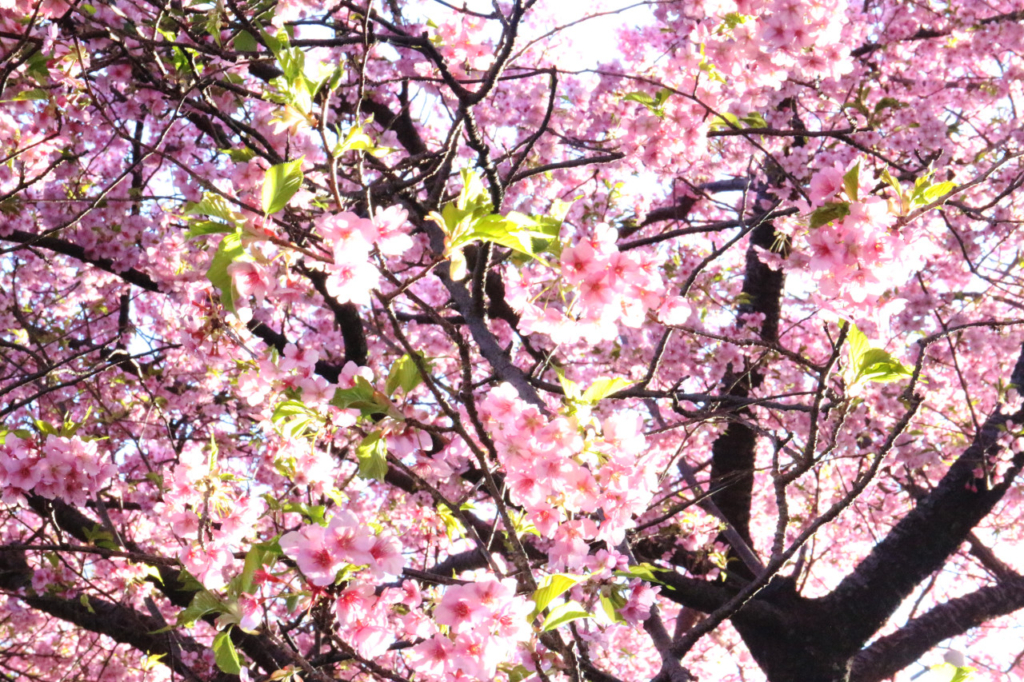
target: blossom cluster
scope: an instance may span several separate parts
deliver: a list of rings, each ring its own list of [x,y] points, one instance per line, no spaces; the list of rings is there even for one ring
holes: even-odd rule
[[[299,350],[295,344],[288,344],[276,362],[270,357],[261,357],[256,366],[241,373],[238,378],[237,392],[249,405],[256,406],[265,403],[271,394],[290,389],[300,391],[304,403],[313,406],[325,406],[333,396],[336,388],[350,388],[355,376],[373,377],[369,369],[361,368],[350,362],[344,367],[336,386],[314,372],[319,358],[319,352],[313,349]]]
[[[340,303],[351,302],[360,305],[370,305],[370,292],[379,284],[379,274],[371,259],[371,253],[375,246],[383,256],[399,256],[413,246],[412,240],[404,229],[408,215],[404,209],[393,206],[386,209],[378,208],[373,219],[364,219],[351,212],[325,213],[316,220],[316,228],[333,254],[333,263],[324,266],[327,273],[325,286],[328,293]]]
[[[662,321],[672,325],[685,322],[691,312],[688,306],[679,296],[666,296],[666,288],[659,271],[659,263],[646,253],[622,253],[616,244],[617,232],[610,226],[603,224],[597,226],[591,235],[580,238],[578,242],[563,249],[560,262],[560,292],[543,307],[533,302],[540,288],[522,282],[518,289],[509,292],[509,302],[520,312],[519,330],[524,333],[544,333],[558,344],[581,338],[592,344],[613,340],[618,336],[618,323],[637,329],[645,323],[648,312],[661,307]]]
[[[371,258],[374,247],[384,256],[400,256],[414,245],[406,227],[408,214],[403,208],[393,206],[386,209],[378,208],[373,219],[361,218],[352,212],[324,213],[314,222],[318,231],[332,255],[332,262],[318,264],[326,273],[325,290],[340,303],[369,304],[371,291],[379,284],[379,273]],[[294,283],[289,280],[280,282],[275,268],[264,259],[244,258],[233,262],[226,268],[238,297],[235,304],[245,309],[251,297],[260,305],[264,304],[268,296],[287,297],[294,294]]]
[[[385,535],[371,535],[355,516],[346,511],[339,511],[325,527],[317,525],[307,525],[296,531],[292,531],[282,536],[279,543],[286,556],[294,560],[305,577],[313,586],[324,587],[333,584],[338,572],[347,566],[366,566],[378,577],[401,574],[403,563],[400,546],[395,538]]]
[[[652,498],[657,485],[655,469],[650,458],[643,459],[646,443],[640,415],[633,412],[621,412],[606,418],[601,424],[601,435],[585,439],[576,420],[560,416],[547,420],[536,407],[523,402],[511,385],[504,384],[491,391],[481,405],[481,412],[491,423],[500,461],[505,471],[511,500],[523,508],[541,536],[552,540],[548,553],[553,566],[577,569],[587,565],[590,541],[601,538],[614,547],[621,543],[634,515],[643,513]]]
[[[59,498],[74,505],[83,505],[93,495],[104,488],[117,471],[117,466],[101,457],[96,440],[84,440],[78,436],[68,437],[49,434],[40,445],[29,439],[8,433],[0,447],[0,490],[3,502],[14,503],[26,493],[32,492],[48,499]]]
[[[528,640],[533,632],[528,619],[533,609],[533,602],[515,594],[515,579],[490,580],[448,587],[433,612],[433,621],[438,625],[447,626],[447,634],[438,632],[413,648],[409,655],[410,665],[417,674],[429,679],[457,679],[461,676],[467,676],[484,682],[495,678],[498,664],[512,659],[518,644]]]
[[[208,456],[197,447],[185,447],[179,457],[179,463],[165,480],[165,489],[162,501],[156,508],[158,512],[166,514],[173,535],[184,541],[178,556],[184,567],[208,589],[215,590],[224,587],[235,566],[234,551],[242,541],[253,536],[257,531],[257,523],[265,510],[265,503],[223,480],[211,466]]]
[[[341,510],[334,515],[325,527],[316,524],[306,525],[281,537],[279,543],[285,555],[295,562],[307,582],[318,589],[334,584],[342,570],[351,581],[337,597],[335,608],[340,635],[351,644],[362,658],[371,659],[384,653],[395,640],[395,628],[392,604],[410,600],[409,606],[418,606],[418,594],[408,599],[401,590],[387,589],[379,594],[372,581],[389,575],[397,576],[402,573],[404,561],[398,540],[387,534],[372,534],[360,520],[350,512]]]
[[[851,197],[846,195],[843,184],[844,169],[838,165],[820,171],[812,177],[809,196],[816,206],[832,202],[844,204],[847,208],[846,215],[807,231],[805,252],[794,254],[792,266],[806,268],[817,281],[821,299],[835,301],[831,306],[853,311],[863,311],[875,306],[886,291],[904,282],[909,274],[919,268],[932,249],[929,242],[897,224],[897,218],[886,200],[877,196]]]

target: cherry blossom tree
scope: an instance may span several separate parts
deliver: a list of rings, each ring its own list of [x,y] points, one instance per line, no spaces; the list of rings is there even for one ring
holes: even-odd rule
[[[1024,4],[1016,0],[642,0],[638,2],[269,0],[0,0],[0,677],[17,680],[376,680],[396,682],[768,680],[772,682],[869,682],[920,675],[1000,680],[1024,678],[1024,652],[1014,615],[1024,604],[1021,470],[1024,466],[1024,290],[1021,279]]]

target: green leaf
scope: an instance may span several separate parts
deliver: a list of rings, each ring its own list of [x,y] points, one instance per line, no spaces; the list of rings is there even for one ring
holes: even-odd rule
[[[653,96],[641,91],[630,92],[623,97],[623,101],[632,101],[641,104],[654,114],[660,118],[664,116],[664,104],[672,94],[671,90],[662,88]]]
[[[177,625],[188,627],[204,616],[209,613],[218,613],[223,612],[224,606],[220,599],[210,592],[204,589],[196,593],[188,607],[187,607],[177,614]]]
[[[42,435],[59,435],[58,429],[46,421],[35,419],[34,423],[36,427]]]
[[[513,526],[513,530],[517,537],[521,537],[526,534],[531,534],[540,538],[540,533],[533,522],[530,521],[526,511],[518,512],[514,510],[510,510],[509,514]]]
[[[389,396],[393,395],[398,388],[402,389],[404,394],[408,395],[422,382],[422,378],[416,364],[410,356],[406,354],[397,359],[390,370],[386,383],[386,390]]]
[[[538,614],[544,610],[552,601],[564,593],[583,579],[582,576],[561,573],[548,576],[534,593],[531,598],[535,605],[534,613]]]
[[[765,128],[769,127],[767,123],[761,114],[755,111],[748,114],[738,119],[747,125],[748,128]]]
[[[238,33],[234,39],[234,47],[236,51],[243,52],[256,52],[258,49],[258,45],[253,35],[247,31],[243,30]]]
[[[47,100],[49,97],[47,91],[36,88],[19,92],[10,100],[5,100],[14,102],[23,101],[32,101]]]
[[[347,151],[367,151],[372,153],[376,148],[375,142],[364,130],[362,126],[358,125],[353,125],[349,130],[344,139],[339,141],[331,153],[336,157]]]
[[[665,585],[665,583],[658,579],[655,574],[658,572],[668,572],[668,570],[646,563],[642,563],[630,566],[627,570],[621,571],[616,571],[616,575],[620,577],[633,578],[639,578],[646,581]]]
[[[897,109],[904,108],[905,105],[897,99],[890,97],[882,97],[876,104],[873,111],[877,114],[889,108]]]
[[[715,130],[726,129],[741,128],[739,117],[729,112],[723,112],[723,113],[715,117],[710,124],[710,130],[715,131]]]
[[[507,682],[522,682],[536,674],[535,671],[532,671],[520,664],[505,670],[507,677]]]
[[[434,221],[443,222],[451,236],[448,249],[454,262],[455,256],[454,251],[473,242],[481,241],[494,243],[532,257],[549,248],[558,238],[561,226],[561,220],[555,217],[535,217],[515,212],[504,215],[483,213],[487,208],[470,213],[454,208],[449,204],[443,210],[439,220],[435,216]]]
[[[956,184],[952,182],[943,182],[932,185],[921,191],[920,196],[923,204],[927,205],[939,199],[956,188]]]
[[[179,572],[177,577],[180,588],[185,591],[200,592],[206,588],[190,573],[186,569]]]
[[[851,367],[858,368],[861,366],[864,356],[870,347],[867,337],[856,326],[851,323],[847,323],[849,327],[847,335],[848,352],[849,360]]]
[[[850,326],[847,337],[849,362],[854,373],[853,384],[863,381],[869,381],[882,383],[901,380],[912,376],[912,370],[896,360],[885,350],[870,347],[866,336],[850,322]]]
[[[153,654],[146,657],[143,662],[142,669],[148,672],[156,667],[167,654]],[[95,12],[94,8],[93,12]]]
[[[843,185],[847,195],[852,201],[859,201],[859,184],[860,162],[859,162],[843,175]]]
[[[200,202],[187,202],[185,206],[185,215],[202,215],[217,218],[229,222],[233,222],[237,221],[239,217],[230,207],[226,199],[217,194],[207,193]]]
[[[652,106],[655,101],[653,96],[641,91],[635,91],[627,94],[623,97],[623,101],[632,101],[637,102],[646,106]]]
[[[289,42],[287,32],[282,29],[275,36],[264,30],[260,29],[261,36],[264,42],[277,58],[281,50],[287,48]]]
[[[96,613],[94,609],[91,605],[88,595],[84,593],[80,595],[79,601],[82,606],[85,607],[90,614],[94,614]]]
[[[221,241],[207,271],[207,278],[221,293],[221,303],[228,312],[234,312],[234,291],[231,277],[227,270],[228,266],[244,254],[244,250],[241,244],[241,233],[226,234]]]
[[[267,171],[262,191],[262,206],[265,214],[270,215],[282,210],[301,186],[303,179],[302,167],[303,157],[294,160],[273,166]]]
[[[620,377],[608,378],[606,377],[595,380],[582,395],[582,400],[587,403],[594,404],[611,395],[630,386],[635,383],[624,378]]]
[[[449,272],[449,277],[456,282],[464,280],[468,275],[468,270],[467,261],[464,252],[460,247],[452,251],[450,255]]]
[[[564,369],[556,366],[555,370],[565,395],[566,400],[573,402],[580,401],[582,397],[581,391],[577,383],[565,377]]]
[[[456,540],[465,537],[466,533],[466,528],[447,505],[443,503],[439,503],[436,508],[439,515],[446,528],[446,535],[451,540]]]
[[[553,609],[545,620],[541,628],[542,632],[547,632],[577,619],[593,617],[581,605],[574,601],[569,601]]]
[[[478,174],[468,169],[460,170],[463,186],[459,196],[455,203],[457,209],[464,210],[484,206],[490,206],[490,199],[483,184],[482,180]]]
[[[52,57],[40,50],[33,53],[27,60],[27,66],[25,73],[36,80],[39,84],[44,84],[48,83],[50,74],[48,64]]]
[[[620,609],[626,606],[627,600],[618,586],[611,586],[610,589],[600,591],[600,600],[605,613],[613,623],[618,623],[625,622],[625,618],[619,613]]]
[[[240,592],[245,593],[251,593],[252,584],[256,571],[262,568],[264,552],[260,547],[253,546],[246,555],[244,564],[239,583]]]
[[[387,444],[382,431],[375,431],[365,437],[356,449],[356,453],[359,463],[359,477],[383,481],[388,471],[388,466],[386,461],[387,451]]]
[[[515,223],[504,216],[493,214],[478,220],[471,230],[464,238],[464,243],[481,240],[495,243],[528,255],[534,255],[531,241],[528,235],[521,234]]]
[[[207,33],[214,39],[218,46],[221,46],[221,31],[223,24],[221,12],[222,8],[219,2],[212,10],[207,13],[207,17],[205,29]]]
[[[308,415],[312,412],[304,403],[294,400],[286,400],[277,405],[272,416],[272,421],[277,422],[300,415]]]
[[[966,682],[974,677],[975,669],[970,667],[956,667],[953,676],[949,682]]]
[[[850,214],[850,204],[846,202],[832,202],[825,204],[814,211],[810,216],[809,226],[812,230],[834,221],[840,220]]]
[[[404,416],[396,409],[387,396],[373,387],[365,378],[357,376],[355,380],[355,386],[348,389],[337,389],[330,403],[336,407],[343,409],[359,409],[362,416],[370,417],[385,414],[399,421],[404,420]]]
[[[119,550],[120,548],[114,541],[114,536],[97,523],[91,527],[82,528],[85,534],[88,542],[96,546],[112,550]]]
[[[735,27],[753,18],[751,15],[745,15],[735,12],[731,12],[722,17],[724,25],[729,29],[735,29]]]
[[[362,403],[374,403],[375,388],[361,376],[357,376],[355,380],[355,384],[352,388],[336,390],[330,403],[336,407],[343,409],[353,408]]]
[[[242,147],[240,148],[235,148],[219,150],[225,153],[236,163],[245,163],[256,157],[256,152],[248,147]]]
[[[241,663],[238,654],[230,637],[231,628],[220,632],[214,639],[212,647],[215,654],[216,665],[222,672],[233,675],[238,675],[241,671]]]
[[[323,526],[327,526],[326,513],[326,507],[323,505],[310,505],[303,503],[287,503],[281,507],[283,511],[300,514],[311,522]]]
[[[871,349],[865,354],[863,363],[858,372],[857,380],[865,380],[882,383],[901,380],[912,376],[912,370],[897,361],[886,351],[878,349]]]
[[[882,170],[881,179],[892,187],[896,193],[897,197],[902,200],[903,195],[903,191],[899,182],[889,174],[888,170],[887,168]]]
[[[232,225],[215,221],[197,221],[191,223],[186,235],[189,240],[198,237],[212,234],[229,233],[234,232],[236,228]]]

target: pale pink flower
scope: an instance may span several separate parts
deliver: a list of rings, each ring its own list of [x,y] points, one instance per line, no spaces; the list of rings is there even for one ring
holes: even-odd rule
[[[453,658],[454,663],[467,674],[483,682],[494,679],[498,663],[500,662],[504,648],[487,636],[476,632],[462,632],[456,637]]]
[[[431,676],[439,676],[443,675],[447,667],[451,664],[454,647],[451,641],[446,637],[436,633],[432,638],[421,643],[409,650],[408,659],[411,669],[418,673]]]
[[[583,306],[588,309],[599,308],[611,304],[615,298],[616,290],[606,273],[596,273],[587,276],[579,286]]]
[[[367,584],[358,584],[345,590],[339,595],[335,605],[336,614],[339,622],[343,624],[347,624],[366,619],[372,610],[376,600],[373,587]]]
[[[576,284],[589,275],[599,272],[603,269],[603,264],[592,246],[587,242],[581,242],[575,246],[564,249],[561,257],[562,275],[569,283]]]
[[[332,246],[336,259],[340,253],[343,259],[347,258],[344,253],[356,251],[362,254],[367,254],[378,237],[378,229],[371,220],[364,219],[351,212],[343,212],[335,214],[325,214],[316,219],[316,225],[319,232]]]
[[[405,228],[408,218],[408,211],[397,205],[383,209],[378,206],[373,221],[379,232],[378,247],[383,255],[398,256],[403,254],[413,246],[413,241],[407,233]]]
[[[514,421],[518,413],[523,407],[517,391],[511,384],[505,382],[490,390],[480,406],[481,412],[487,417],[499,423],[509,423]]]
[[[645,582],[638,581],[633,587],[626,605],[619,610],[619,614],[632,625],[638,625],[650,617],[651,609],[654,604],[656,595],[661,588],[653,588]]]
[[[287,372],[295,368],[302,376],[308,376],[312,373],[319,358],[319,351],[309,348],[300,351],[294,343],[289,343],[285,347],[279,362],[279,369],[283,372]]]
[[[633,258],[628,254],[616,252],[609,256],[607,270],[610,284],[620,290],[623,285],[634,285],[642,283],[647,277]]]
[[[844,170],[838,163],[835,166],[818,171],[812,178],[810,184],[809,198],[814,205],[820,205],[840,192],[843,188],[843,182]]]
[[[530,624],[530,615],[534,609],[534,602],[520,598],[507,601],[494,617],[495,625],[495,635],[507,641],[526,641],[532,636],[533,630]]]
[[[246,631],[254,631],[259,627],[261,620],[260,607],[260,603],[254,596],[244,593],[239,595],[238,602],[241,617],[239,623],[239,627]]]
[[[308,581],[313,585],[322,587],[332,584],[343,563],[324,545],[324,529],[317,525],[308,525],[297,531],[290,532],[281,537],[279,543],[286,556],[294,560]]]
[[[610,449],[615,452],[616,456],[640,454],[645,448],[646,440],[643,434],[643,420],[640,414],[634,411],[614,413],[602,422],[603,439]]]
[[[401,552],[401,546],[395,538],[382,536],[377,536],[374,541],[369,551],[373,560],[370,564],[370,568],[376,575],[381,576],[385,574],[396,576],[402,573],[404,562]]]
[[[361,623],[349,631],[349,638],[359,656],[367,660],[371,660],[387,652],[390,646],[395,640],[395,636],[389,629],[375,623]]]
[[[472,584],[472,590],[481,606],[493,612],[499,609],[501,605],[515,596],[515,592],[516,584],[514,579],[507,579],[502,581],[492,580],[477,582]]]
[[[249,296],[255,297],[258,304],[262,305],[274,286],[273,280],[266,268],[256,262],[239,260],[228,265],[227,272],[231,277],[234,288],[238,295],[236,301],[240,305],[248,305]]]
[[[451,626],[454,632],[474,627],[488,618],[488,610],[480,603],[472,585],[458,585],[448,587],[434,612],[434,619],[438,624]]]
[[[348,511],[339,511],[331,520],[324,533],[324,544],[335,557],[348,563],[356,565],[372,565],[376,560],[371,552],[374,546],[374,539],[365,531],[364,526]]]
[[[687,323],[693,313],[693,309],[685,299],[679,296],[668,296],[658,309],[658,317],[661,322],[668,326],[681,326]]]
[[[184,538],[192,538],[196,537],[200,526],[200,518],[194,511],[188,510],[184,510],[174,513],[170,517],[170,525],[172,532],[179,537]]]
[[[379,273],[369,260],[360,260],[346,261],[338,260],[336,254],[336,263],[328,267],[328,276],[325,282],[325,287],[329,295],[341,303],[351,302],[360,305],[369,305],[371,301],[371,292],[377,285],[379,281]]]
[[[232,560],[232,555],[228,550],[220,546],[208,544],[204,547],[200,547],[196,542],[183,548],[180,553],[179,558],[185,568],[208,590],[217,590],[225,586],[228,582],[224,579],[223,570]]]

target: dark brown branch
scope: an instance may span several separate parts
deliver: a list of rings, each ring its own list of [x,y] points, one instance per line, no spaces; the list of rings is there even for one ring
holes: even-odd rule
[[[856,568],[822,601],[837,621],[843,622],[842,641],[835,644],[847,649],[851,656],[872,637],[917,585],[941,567],[966,539],[973,529],[1001,499],[1024,464],[1024,454],[1014,455],[1011,467],[1001,482],[990,483],[984,473],[989,455],[998,455],[997,440],[1008,418],[1017,423],[1024,421],[1020,413],[1011,417],[995,412],[984,424],[972,443],[957,459],[936,487],[920,500],[913,510],[905,516]],[[1015,386],[1024,385],[1024,352],[1021,353],[1010,381]]]
[[[87,256],[83,247],[68,241],[54,237],[37,235],[19,230],[16,230],[0,239],[24,245],[28,247],[42,248],[52,252],[68,256],[115,275],[132,284],[148,291],[157,292],[161,291],[160,287],[149,275],[134,269],[118,269],[110,259],[92,259]]]
[[[161,662],[189,680],[200,679],[182,659],[180,649],[199,654],[205,653],[205,648],[189,637],[177,633],[151,634],[164,627],[164,623],[150,616],[142,614],[127,606],[112,603],[96,597],[84,595],[78,599],[67,599],[47,594],[38,595],[30,591],[19,599],[31,608],[93,632],[107,636],[119,643],[128,645],[150,656],[162,656]],[[29,587],[34,570],[26,563],[23,550],[0,553],[0,588],[11,591]]]
[[[911,664],[943,640],[959,635],[994,618],[1012,613],[1024,607],[1024,577],[1019,576],[998,584],[985,587],[967,595],[948,601],[913,619],[894,633],[881,638],[857,655],[853,662],[851,682],[881,682]]]

